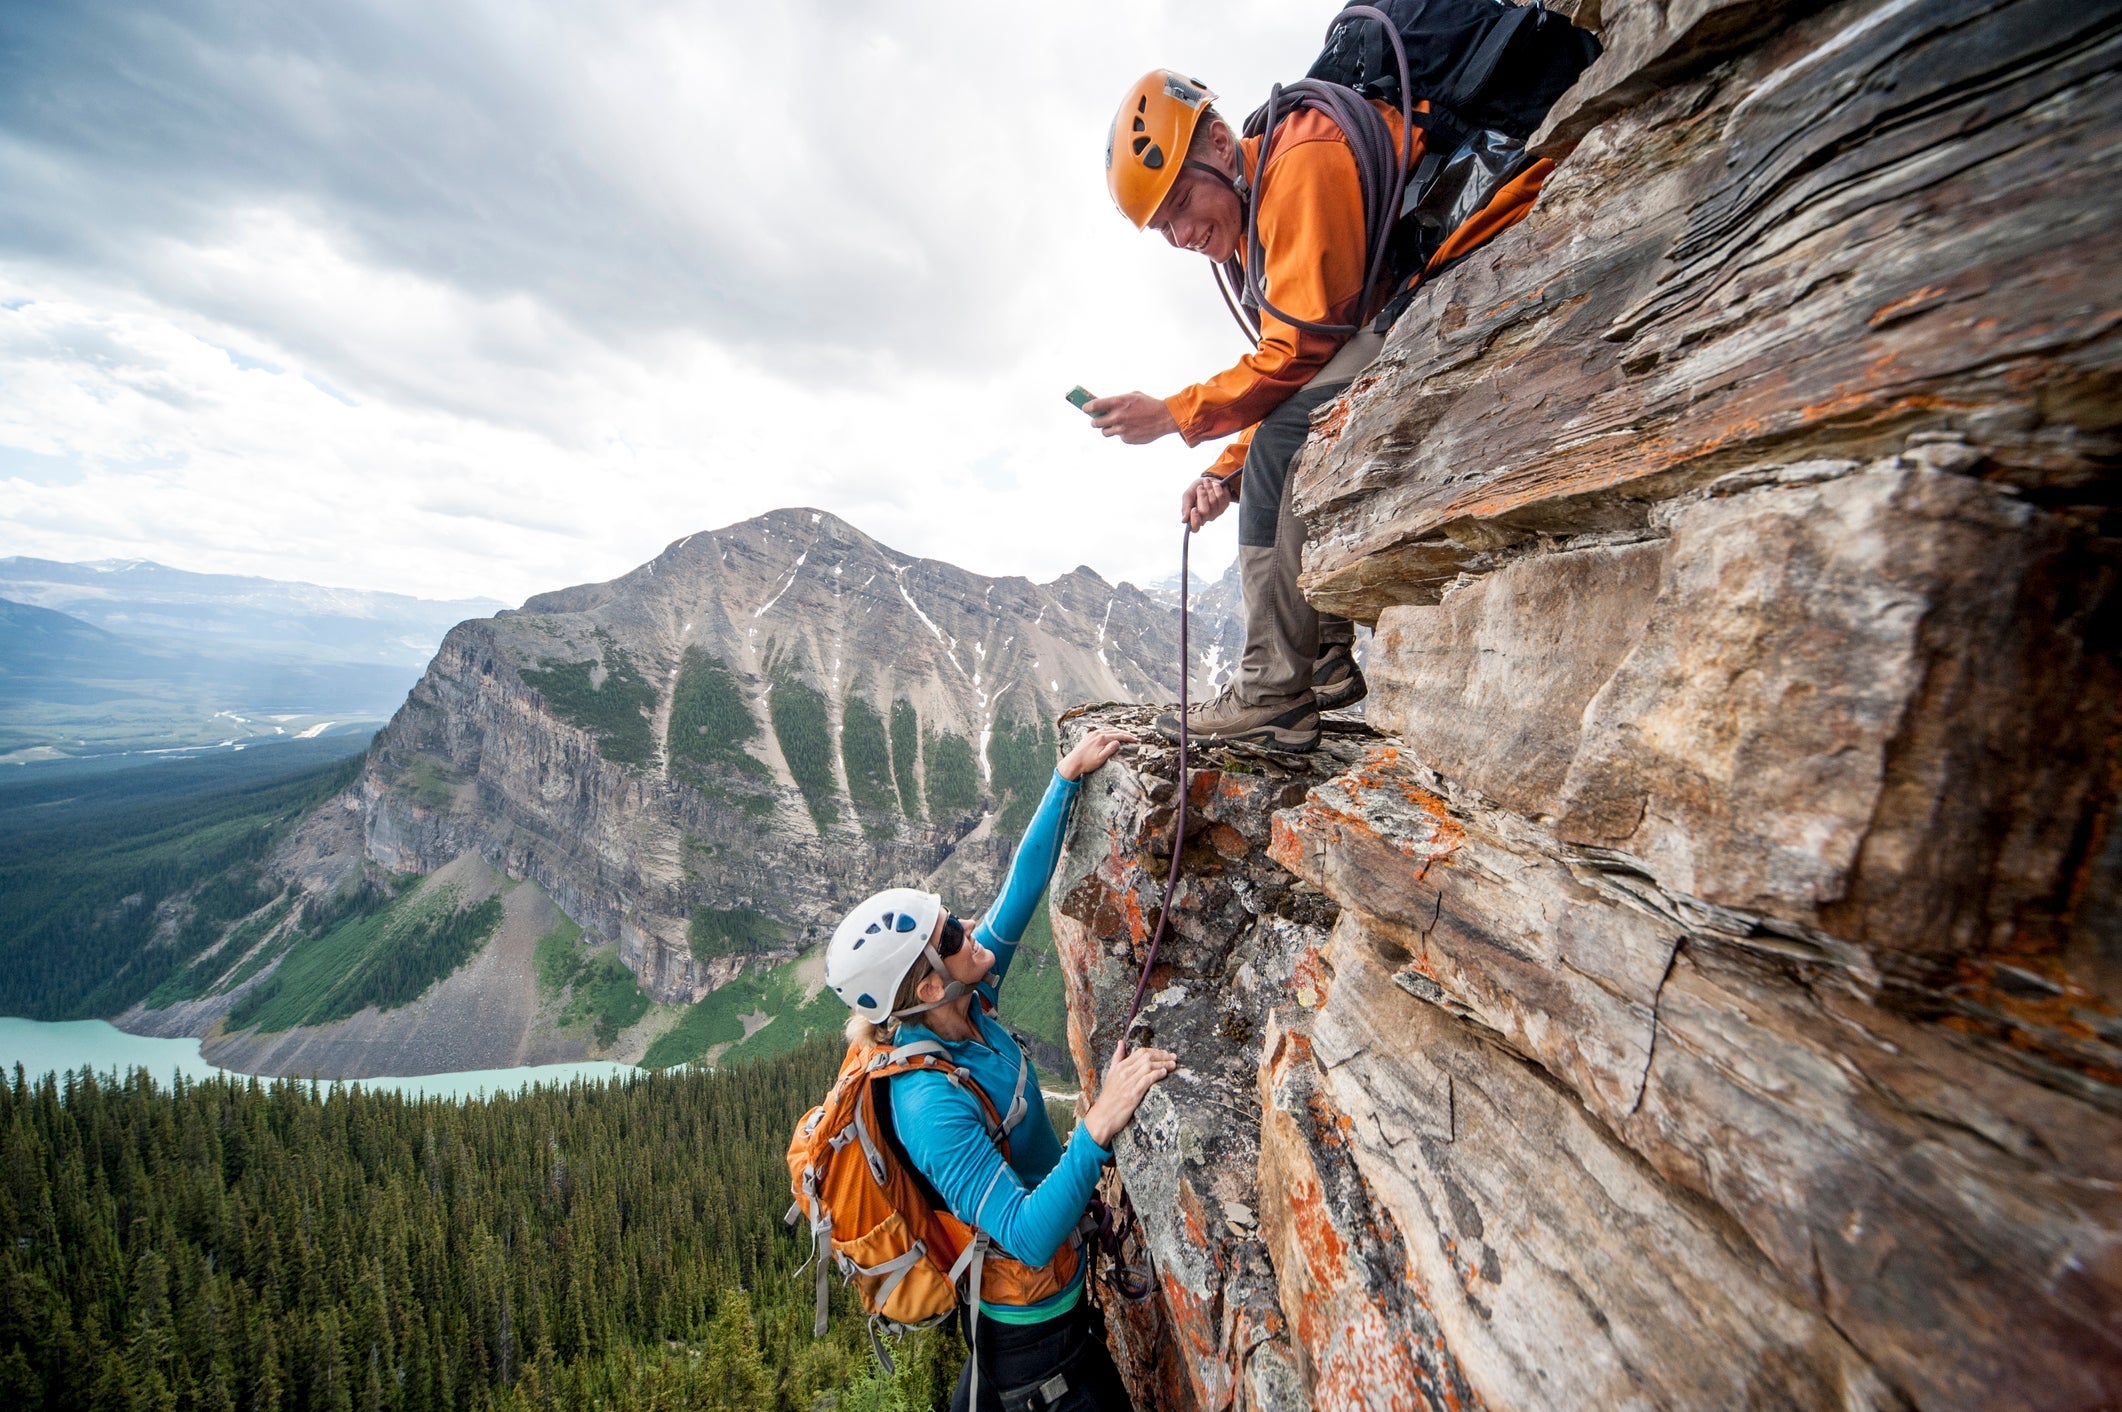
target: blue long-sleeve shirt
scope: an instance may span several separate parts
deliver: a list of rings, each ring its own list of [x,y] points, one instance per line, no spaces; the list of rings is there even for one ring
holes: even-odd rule
[[[1103,1164],[1110,1156],[1079,1123],[1064,1150],[1045,1111],[1035,1066],[989,1011],[1057,861],[1066,820],[1079,786],[1056,772],[1014,856],[1002,893],[973,932],[975,939],[995,952],[996,962],[968,1012],[981,1038],[949,1042],[918,1022],[902,1022],[897,1041],[934,1040],[975,1080],[1005,1117],[1022,1063],[1026,1066],[1026,1114],[1011,1135],[1008,1163],[988,1135],[977,1099],[952,1087],[941,1075],[917,1072],[892,1079],[889,1094],[895,1130],[907,1156],[959,1219],[983,1230],[1007,1253],[1034,1268],[1050,1260],[1083,1215]],[[1054,1316],[1071,1308],[1081,1294],[1081,1268],[1068,1290],[1035,1306],[999,1309],[983,1300],[983,1313],[1014,1322]]]

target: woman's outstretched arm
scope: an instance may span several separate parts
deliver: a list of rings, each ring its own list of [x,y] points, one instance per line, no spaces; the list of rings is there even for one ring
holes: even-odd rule
[[[1103,765],[1132,735],[1103,727],[1087,735],[1058,765],[1039,807],[1018,846],[1000,895],[977,927],[974,938],[997,953],[991,980],[999,986],[1056,866],[1069,812],[1080,787],[1080,778]]]
[[[993,979],[1001,981],[1046,887],[1057,861],[1069,811],[1081,785],[1056,773],[1050,780],[1045,796],[1018,846],[1000,894],[976,928],[976,939],[996,952]]]

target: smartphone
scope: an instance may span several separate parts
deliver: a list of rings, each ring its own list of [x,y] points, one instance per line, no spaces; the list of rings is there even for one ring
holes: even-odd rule
[[[1094,400],[1094,395],[1079,384],[1070,390],[1066,395],[1067,400],[1081,411],[1089,401]]]

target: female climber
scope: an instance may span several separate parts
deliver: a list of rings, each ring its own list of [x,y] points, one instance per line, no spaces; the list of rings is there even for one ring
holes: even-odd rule
[[[1092,731],[1063,758],[1016,852],[1000,896],[977,926],[967,928],[934,895],[903,888],[878,893],[855,908],[837,929],[828,951],[827,983],[855,1012],[849,1023],[849,1040],[901,1045],[930,1040],[989,1098],[1006,1131],[1007,1159],[989,1130],[981,1099],[940,1072],[902,1073],[888,1083],[890,1118],[904,1154],[956,1218],[988,1236],[994,1248],[960,1318],[971,1348],[952,1403],[953,1412],[1095,1412],[1132,1407],[1104,1344],[1092,1331],[1084,1295],[1086,1261],[1074,1237],[1112,1143],[1147,1093],[1177,1062],[1169,1050],[1136,1049],[1110,1066],[1096,1100],[1063,1147],[1049,1121],[1031,1059],[994,1015],[999,989],[1058,858],[1065,822],[1083,776],[1103,765],[1131,736],[1110,728]]]

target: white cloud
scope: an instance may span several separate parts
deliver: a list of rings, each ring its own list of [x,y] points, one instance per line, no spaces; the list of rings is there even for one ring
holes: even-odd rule
[[[1277,5],[1096,5],[1040,10],[965,4],[856,9],[806,2],[775,7],[462,7],[352,11],[297,32],[276,8],[237,6],[180,24],[153,9],[98,8],[24,24],[0,85],[0,551],[64,558],[153,557],[180,565],[428,594],[514,596],[621,573],[680,536],[791,503],[830,509],[897,548],[986,571],[1048,577],[1081,563],[1141,582],[1175,570],[1177,492],[1212,452],[1101,441],[1060,397],[1072,385],[1170,393],[1242,351],[1201,262],[1135,233],[1109,208],[1099,164],[1117,95],[1145,67],[1172,61],[1222,89],[1232,118],[1309,64],[1326,17]],[[1235,550],[1233,515],[1195,547],[1211,575]],[[32,69],[83,101],[38,104]]]

